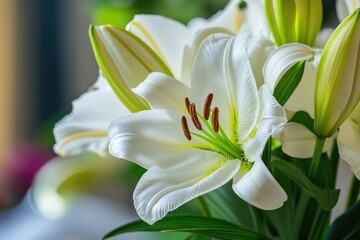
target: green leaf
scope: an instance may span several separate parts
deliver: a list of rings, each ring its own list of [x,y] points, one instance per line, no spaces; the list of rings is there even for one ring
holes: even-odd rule
[[[230,222],[248,230],[257,231],[256,224],[253,217],[251,210],[252,206],[247,203],[237,196],[234,192],[232,188],[232,184],[231,182],[221,187],[208,193],[203,196],[208,205],[211,212],[212,217],[221,219]],[[241,209],[241,214],[237,214],[237,209]]]
[[[239,228],[239,227],[229,222],[218,219],[206,217],[196,216],[171,216],[157,222],[153,225],[148,225],[147,223],[140,221],[133,222],[115,229],[109,233],[104,236],[103,239],[108,239],[117,235],[125,233],[142,231],[149,232],[187,232],[220,239],[227,240],[236,240],[240,239],[245,240],[264,239],[269,239],[269,238],[254,232]]]
[[[196,234],[192,234],[185,239],[186,240],[211,240],[213,239],[209,237]]]
[[[295,90],[298,85],[300,82],[303,75],[304,70],[306,61],[304,60],[297,63],[288,70],[280,80],[277,85],[274,91],[274,97],[276,98],[280,105],[284,106],[287,101]]]
[[[340,190],[330,189],[321,188],[312,183],[302,171],[294,165],[288,162],[281,160],[275,160],[271,162],[271,165],[281,171],[285,174],[298,185],[312,196],[317,201],[321,208],[328,211],[332,209],[336,204],[338,200],[339,196]]]
[[[329,230],[327,235],[326,240],[351,239],[360,239],[360,223],[359,219],[360,213],[360,201],[358,201],[355,205],[342,215],[338,218],[336,220],[331,226]]]
[[[272,142],[272,138],[270,135],[269,139],[268,139],[266,144],[262,155],[262,159],[266,166],[269,167],[269,165],[271,158]]]
[[[162,72],[171,76],[172,74],[168,67],[154,51],[135,35],[123,29],[110,25],[100,25],[98,26],[90,26],[89,33],[94,53],[99,67],[115,93],[122,102],[131,112],[135,112],[148,109],[150,109],[146,101],[133,93],[131,89],[136,87],[140,83],[145,80],[149,73],[154,72]]]

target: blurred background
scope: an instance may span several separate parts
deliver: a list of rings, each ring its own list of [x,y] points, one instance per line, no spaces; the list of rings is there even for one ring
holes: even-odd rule
[[[111,23],[124,27],[138,13],[155,13],[165,15],[185,23],[194,16],[208,17],[226,5],[226,0],[207,1],[177,0],[168,1],[162,0],[64,0],[60,1],[52,0],[1,0],[0,13],[1,20],[0,24],[2,31],[0,41],[0,71],[1,75],[0,102],[0,123],[1,129],[0,140],[0,209],[10,206],[19,199],[18,195],[22,195],[27,186],[20,190],[16,179],[27,177],[26,181],[31,183],[30,173],[24,173],[28,170],[34,172],[47,160],[53,156],[51,149],[53,144],[52,130],[54,123],[60,119],[71,110],[71,102],[87,90],[95,81],[98,75],[98,68],[93,54],[88,36],[89,24],[102,24]]]
[[[98,75],[98,68],[93,55],[88,35],[89,24],[114,24],[124,27],[137,13],[151,13],[164,15],[185,23],[195,16],[207,18],[226,5],[227,0],[78,0],[30,0],[0,0],[0,77],[1,81],[0,94],[0,213],[10,213],[0,218],[0,239],[11,239],[1,237],[1,228],[5,221],[15,221],[12,217],[15,211],[19,212],[23,203],[19,203],[24,197],[31,184],[34,175],[42,165],[55,156],[52,150],[53,140],[52,132],[53,124],[71,111],[71,101],[77,98],[94,83]],[[120,215],[126,215],[129,219],[136,218],[133,213],[120,209],[114,212],[111,207],[97,211],[90,216],[101,216],[107,214],[112,221]],[[326,12],[324,17],[326,27],[336,24],[334,8],[334,0],[324,1]],[[87,202],[91,207],[97,200],[87,198],[79,211],[86,211]],[[49,224],[40,218],[36,218],[40,225]],[[45,237],[41,239],[70,239],[65,237],[53,238]],[[29,217],[32,213],[28,208],[23,207]],[[83,223],[84,230],[89,223],[89,219]],[[71,239],[93,239],[86,236]],[[17,205],[17,210],[8,210]],[[56,228],[53,223],[52,228]]]

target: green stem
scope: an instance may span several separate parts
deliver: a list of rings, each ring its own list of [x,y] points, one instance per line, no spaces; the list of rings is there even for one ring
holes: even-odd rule
[[[253,222],[255,230],[258,232],[262,234],[270,237],[271,235],[271,234],[268,228],[268,224],[267,220],[260,210],[248,204],[249,210],[252,217]]]
[[[254,208],[254,207],[249,204],[249,206],[248,204],[249,209],[253,222],[255,229],[259,230],[259,226],[260,227],[259,225],[260,223],[259,219],[260,220],[258,215],[255,211],[257,210],[255,209]]]
[[[309,240],[318,239],[322,239],[320,238],[324,231],[324,230],[329,226],[325,224],[328,220],[329,212],[322,209],[318,206],[316,212],[312,226],[309,234],[307,239]]]
[[[308,204],[310,199],[310,195],[306,192],[303,189],[300,194],[299,201],[296,208],[294,220],[293,224],[293,228],[291,232],[291,235],[289,239],[299,239],[300,235],[300,231],[302,224],[303,220],[306,210]]]
[[[209,208],[203,196],[199,196],[197,199],[200,207],[200,210],[203,215],[203,216],[210,217],[211,217],[211,213]]]
[[[332,177],[332,181],[330,186],[328,186],[326,187],[335,188],[336,181],[337,175],[338,166],[339,160],[339,152],[337,142],[335,141],[331,154],[330,159],[330,161],[332,165],[332,173],[333,173]]]
[[[352,183],[351,184],[347,199],[346,205],[346,210],[348,210],[357,200],[359,195],[360,187],[360,181],[353,175]]]
[[[325,143],[326,138],[318,137],[317,136],[316,143],[313,158],[310,164],[310,167],[308,173],[308,177],[312,180],[314,180],[317,174],[321,158],[322,151]]]
[[[303,224],[304,216],[308,205],[310,200],[310,195],[303,190],[302,190],[300,194],[299,200],[297,205],[293,227],[293,229],[291,233],[292,235],[290,239],[299,239],[300,235],[300,230]],[[322,152],[325,142],[326,138],[317,137],[316,143],[315,147],[312,161],[310,162],[310,166],[308,172],[308,177],[312,180],[314,180],[317,174],[320,162]],[[316,224],[316,220],[315,218],[314,224]]]

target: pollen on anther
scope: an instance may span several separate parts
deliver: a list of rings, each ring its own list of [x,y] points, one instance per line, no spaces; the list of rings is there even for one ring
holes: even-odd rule
[[[194,125],[198,130],[202,130],[202,126],[197,115],[196,108],[195,104],[193,102],[190,106],[190,114],[192,121]]]
[[[208,120],[210,116],[210,112],[211,104],[213,99],[213,95],[211,92],[206,98],[204,104],[203,111],[203,115],[206,120]]]
[[[191,105],[190,101],[188,97],[186,97],[185,100],[185,105],[188,112],[190,115],[190,105]]]
[[[214,131],[217,132],[219,131],[219,111],[218,107],[215,107],[212,112],[212,116],[211,120],[212,126]]]
[[[181,121],[182,128],[185,136],[190,142],[191,139],[191,135],[188,127],[187,120],[185,116],[182,116]]]

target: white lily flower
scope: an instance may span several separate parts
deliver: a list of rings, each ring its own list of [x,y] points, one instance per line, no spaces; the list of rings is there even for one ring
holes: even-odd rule
[[[344,122],[340,128],[337,141],[339,149],[339,153],[342,159],[346,161],[350,166],[356,177],[360,180],[360,103],[358,105],[347,120]]]
[[[113,122],[110,128],[110,153],[116,157],[132,161],[148,170],[141,178],[134,193],[134,203],[139,216],[145,221],[151,224],[164,217],[168,212],[193,199],[217,188],[233,179],[233,189],[242,199],[259,208],[271,210],[281,207],[287,198],[286,194],[271,174],[260,157],[267,139],[275,130],[286,122],[285,112],[272,95],[268,87],[263,85],[258,91],[246,52],[246,37],[242,35],[235,37],[219,34],[207,38],[200,47],[193,69],[191,89],[182,83],[162,73],[152,73],[134,91],[147,100],[152,109],[132,114]],[[199,106],[204,106],[203,113],[199,113]]]
[[[236,4],[240,0],[232,0],[225,9],[210,20],[204,23],[203,27],[197,26],[202,31],[193,31],[189,34],[190,29],[173,20],[159,16],[153,15],[141,15],[135,16],[134,20],[128,25],[128,30],[139,37],[142,40],[149,45],[152,50],[162,59],[167,67],[170,68],[174,76],[186,84],[190,84],[189,78],[194,57],[203,39],[213,33],[217,32],[230,33],[236,30],[235,25],[230,24],[231,22],[235,23],[240,18],[238,8]],[[130,113],[126,106],[118,99],[109,85],[103,77],[99,76],[99,81],[95,84],[94,89],[86,93],[78,99],[74,101],[72,113],[56,124],[54,131],[56,142],[54,149],[61,156],[75,155],[87,151],[95,152],[101,155],[106,154],[108,142],[107,131],[109,125],[111,121],[119,117]],[[123,46],[114,46],[114,37],[105,30],[113,31],[117,29],[107,28],[99,28],[94,30],[105,43],[107,43],[109,48],[114,49],[120,48],[119,55],[115,56],[116,51],[110,51],[112,55],[105,62],[112,60],[116,62],[111,69],[129,69],[131,65],[134,68],[144,69],[133,58],[137,59],[146,56],[149,62],[151,53],[146,53],[143,47],[140,56],[132,56],[130,59],[131,51],[125,51]],[[137,86],[140,81],[140,75],[146,77],[144,71],[140,71],[134,70],[120,73],[124,79],[121,82],[122,88],[132,87]],[[139,43],[131,45],[130,37],[125,37],[127,44],[131,46],[142,46]],[[160,71],[160,67],[151,67],[154,69]],[[150,65],[157,66],[154,60]],[[218,28],[220,27],[227,27],[232,29]],[[147,65],[140,60],[141,65]],[[187,46],[185,42],[191,42]],[[188,49],[191,44],[191,50]]]
[[[202,40],[214,32],[221,32],[230,33],[234,31],[237,23],[241,17],[236,4],[237,0],[233,0],[222,13],[218,14],[202,26],[197,26],[202,30],[190,35],[181,30],[184,26],[172,20],[157,16],[151,16],[142,15],[134,18],[133,24],[138,21],[140,27],[147,32],[144,36],[139,35],[164,61],[164,65],[137,39],[109,27],[98,28],[92,27],[93,33],[98,33],[99,49],[105,58],[104,63],[110,63],[107,67],[111,76],[118,76],[112,84],[118,87],[115,92],[106,79],[100,74],[99,79],[91,89],[73,102],[73,108],[71,113],[56,124],[54,131],[56,142],[54,149],[57,154],[64,157],[71,157],[71,161],[64,161],[63,165],[59,164],[55,159],[48,164],[68,168],[72,166],[76,169],[77,164],[83,165],[85,172],[88,166],[93,166],[93,161],[85,162],[80,154],[87,152],[94,152],[103,157],[107,157],[108,135],[108,127],[111,121],[127,114],[137,108],[128,109],[129,103],[125,106],[119,99],[122,93],[126,96],[121,99],[133,99],[127,88],[137,86],[142,77],[146,78],[146,70],[150,69],[160,71],[159,67],[170,68],[179,79],[186,82],[186,76],[190,75],[193,59]],[[38,179],[34,184],[36,191],[35,205],[46,215],[47,207],[42,211],[41,207],[48,196],[53,196],[59,205],[68,201],[66,196],[57,193],[57,187],[78,173],[77,171],[67,171],[65,175],[55,173],[54,177],[46,172],[53,172],[51,167],[45,167],[39,174]],[[109,160],[99,159],[102,165],[109,165]],[[190,43],[186,46],[182,43],[185,36]],[[120,40],[124,40],[117,47],[114,43]],[[44,184],[48,190],[42,192]],[[231,30],[219,27],[231,28]],[[185,52],[183,58],[181,52]],[[186,68],[181,66],[186,64]],[[174,94],[178,90],[174,89]]]

